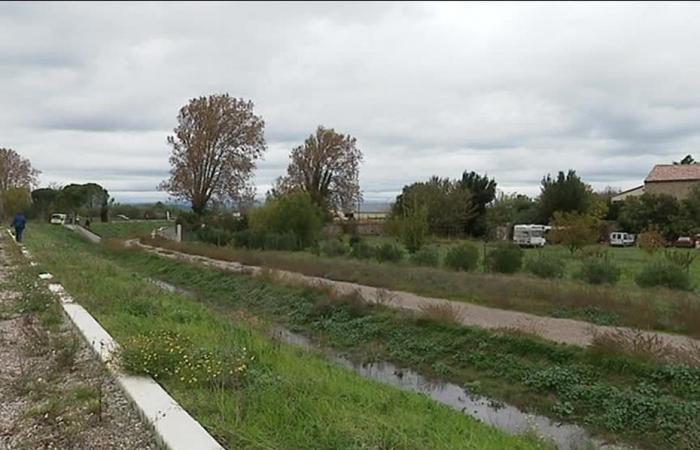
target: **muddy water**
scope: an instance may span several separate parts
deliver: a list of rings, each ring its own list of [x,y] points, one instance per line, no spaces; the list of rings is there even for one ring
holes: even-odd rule
[[[471,416],[483,422],[513,434],[517,434],[532,431],[556,444],[557,448],[564,450],[572,450],[584,448],[610,448],[603,443],[595,440],[581,427],[556,422],[544,416],[529,414],[513,406],[492,400],[486,397],[471,394],[468,390],[455,384],[429,379],[412,370],[399,367],[389,362],[359,363],[326,349],[322,349],[312,343],[309,338],[277,325],[270,333],[274,339],[309,350],[320,351],[336,363],[357,373],[366,378],[371,379],[405,390],[423,394],[434,400]],[[167,291],[192,296],[192,293],[159,280],[149,279],[150,282]]]
[[[409,369],[401,368],[389,362],[358,363],[342,356],[324,351],[338,364],[352,370],[366,378],[376,380],[406,390],[423,394],[436,401],[458,410],[488,424],[513,434],[518,434],[531,431],[555,443],[558,449],[569,450],[585,448],[608,448],[604,443],[596,441],[581,427],[552,421],[547,417],[525,413],[517,408],[500,402],[496,402],[486,397],[470,394],[468,390],[455,384],[429,379]],[[287,343],[312,350],[319,350],[307,337],[290,331],[282,327],[275,327],[272,332],[274,338]]]

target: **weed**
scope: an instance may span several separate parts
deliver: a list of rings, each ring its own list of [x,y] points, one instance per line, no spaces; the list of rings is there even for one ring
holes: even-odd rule
[[[420,319],[440,324],[454,325],[461,324],[462,312],[458,305],[447,302],[441,302],[437,303],[431,303],[420,305]]]

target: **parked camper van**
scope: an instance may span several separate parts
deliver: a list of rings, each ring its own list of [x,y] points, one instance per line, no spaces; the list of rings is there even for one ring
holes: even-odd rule
[[[611,232],[609,239],[610,246],[616,246],[621,247],[630,246],[634,245],[635,241],[635,236],[632,234],[624,232]]]
[[[50,223],[52,224],[61,225],[65,224],[67,219],[67,214],[55,213],[51,215]]]
[[[520,246],[525,247],[543,247],[546,242],[546,234],[551,228],[550,226],[534,224],[520,224],[514,225],[513,232],[513,241]]]

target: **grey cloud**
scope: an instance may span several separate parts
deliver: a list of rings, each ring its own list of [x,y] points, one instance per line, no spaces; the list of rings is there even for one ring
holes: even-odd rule
[[[42,181],[101,180],[110,190],[130,199],[163,197],[154,188],[168,172],[166,136],[172,131],[179,108],[192,97],[221,91],[253,100],[265,121],[269,150],[255,174],[260,194],[285,170],[289,152],[321,124],[355,136],[366,155],[360,182],[367,198],[392,197],[405,184],[435,175],[456,177],[465,169],[490,173],[503,189],[536,194],[543,174],[574,168],[594,185],[624,186],[645,176],[652,164],[676,160],[700,147],[700,58],[693,43],[700,41],[700,9],[689,4],[588,6],[583,4],[373,3],[275,3],[2,3],[0,7],[0,146],[11,146],[27,156],[43,171]]]

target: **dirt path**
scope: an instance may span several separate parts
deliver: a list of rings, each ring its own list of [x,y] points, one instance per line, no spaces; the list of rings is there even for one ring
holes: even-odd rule
[[[0,235],[0,450],[24,449],[158,449],[149,429],[142,422],[132,406],[61,313],[58,304],[36,280],[35,275],[16,266],[24,263],[15,245],[3,231]]]
[[[551,341],[585,347],[591,344],[596,335],[606,335],[630,341],[632,346],[637,342],[647,346],[652,346],[658,351],[668,350],[672,352],[692,352],[700,355],[700,341],[685,336],[653,331],[646,331],[623,327],[602,326],[576,320],[546,317],[515,311],[504,310],[472,304],[422,296],[407,292],[387,290],[358,284],[315,277],[293,272],[243,265],[239,263],[217,260],[206,257],[178,252],[163,248],[146,245],[132,239],[128,244],[137,245],[163,257],[194,262],[219,269],[239,273],[258,275],[262,273],[270,273],[283,280],[311,285],[320,284],[331,287],[340,294],[359,293],[366,302],[378,302],[391,307],[419,311],[430,305],[446,305],[455,310],[462,324],[489,329],[509,329],[536,335]]]

